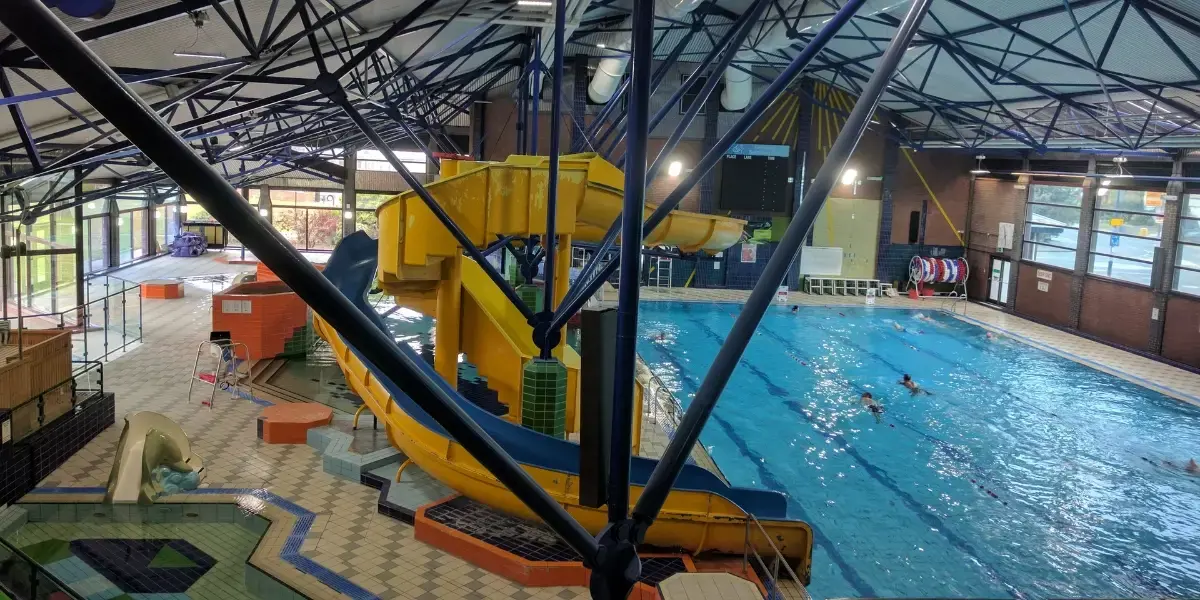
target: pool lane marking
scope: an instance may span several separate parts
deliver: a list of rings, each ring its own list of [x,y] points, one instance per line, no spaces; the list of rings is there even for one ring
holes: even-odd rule
[[[872,478],[898,496],[915,516],[937,532],[953,546],[974,560],[991,579],[1018,597],[1023,596],[1022,592],[1003,578],[996,568],[983,559],[968,540],[951,531],[945,521],[925,508],[924,504],[900,488],[887,472],[870,462],[840,436],[827,433],[819,427],[797,402],[788,399],[785,404],[810,424],[813,428],[830,442],[838,446],[849,456],[855,459]],[[690,319],[695,323],[701,326],[709,336],[719,340],[722,345],[725,339],[697,319]],[[766,374],[756,368],[753,373],[761,378],[765,378]],[[768,386],[780,387],[764,379]]]
[[[378,596],[359,586],[350,580],[301,553],[301,547],[315,520],[316,514],[293,502],[264,489],[256,488],[222,488],[208,487],[190,491],[186,494],[203,495],[247,495],[271,504],[291,514],[296,519],[292,529],[280,551],[278,557],[301,572],[316,579],[329,588],[356,600],[381,600]],[[74,494],[105,493],[106,489],[102,487],[50,487],[33,489],[30,494]],[[292,584],[280,581],[292,589]],[[266,574],[275,579],[279,578]]]
[[[796,509],[799,518],[808,524],[813,534],[814,542],[823,549],[840,571],[843,579],[862,597],[879,597],[878,593],[851,565],[811,517],[798,500],[789,494],[796,501],[788,504]],[[759,475],[760,481],[786,494],[788,488],[765,466],[765,458],[753,451],[745,440],[729,422],[718,416],[714,412],[709,415],[726,434],[742,454],[753,464]],[[655,349],[664,359],[678,370],[680,379],[695,391],[700,386],[685,370],[681,360],[671,351],[663,345],[655,345]]]

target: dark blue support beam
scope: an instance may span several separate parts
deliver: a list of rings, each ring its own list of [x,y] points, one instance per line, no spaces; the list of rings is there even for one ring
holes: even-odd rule
[[[539,318],[539,325],[546,334],[550,333],[548,326],[553,314],[555,297],[555,270],[558,244],[556,228],[557,205],[559,198],[559,184],[562,108],[564,80],[566,0],[555,0],[555,10],[554,49],[552,75],[553,85],[550,130],[549,165],[545,235],[543,239],[546,255],[545,259],[543,305]],[[539,346],[541,359],[551,359],[554,347],[558,345],[559,337],[552,335],[535,336],[535,343]]]
[[[632,431],[636,359],[636,337],[640,280],[641,220],[645,198],[649,111],[649,101],[652,91],[654,3],[649,1],[634,2],[630,73],[630,90],[626,147],[630,165],[625,171],[623,211],[621,256],[623,260],[622,277],[619,294],[611,419],[610,468],[608,487],[608,527],[598,536],[602,550],[599,555],[599,569],[593,571],[589,581],[593,598],[627,598],[640,575],[641,566],[637,551],[637,540],[628,516]]]
[[[645,168],[647,160],[649,101],[651,96],[653,59],[652,51],[654,15],[652,2],[636,2],[634,7],[630,71],[630,96],[627,114],[627,154],[630,158],[629,168],[625,169],[623,212],[626,216],[621,223],[622,238],[629,241],[621,245],[622,268],[618,304],[616,354],[614,370],[614,394],[612,414],[612,434],[608,505],[609,523],[620,523],[628,517],[631,434],[636,357],[636,336],[640,281],[640,253],[641,217],[643,213],[647,175]]]
[[[16,127],[18,134],[27,156],[31,163],[34,171],[39,171],[44,167],[35,140],[32,135],[20,107],[15,104],[9,104],[8,109],[12,121]],[[5,69],[0,68],[0,91],[6,99],[12,97],[14,93]]]
[[[531,56],[531,60],[526,68],[530,70],[530,133],[529,154],[538,155],[539,130],[540,120],[539,116],[542,90],[541,79],[541,65],[542,46],[540,32],[534,34],[533,39],[534,52]]]
[[[700,433],[766,310],[772,302],[778,285],[782,282],[816,217],[867,127],[876,108],[911,41],[928,11],[931,0],[914,0],[896,32],[896,36],[879,62],[807,192],[798,212],[793,218],[753,290],[683,417],[675,434],[651,476],[634,510],[633,518],[641,535],[654,522]],[[841,11],[824,28],[835,28],[835,22],[843,15]],[[843,9],[858,6],[853,2],[847,2]]]

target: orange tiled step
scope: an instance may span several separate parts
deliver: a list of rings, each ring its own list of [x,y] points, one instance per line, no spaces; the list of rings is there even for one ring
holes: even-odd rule
[[[258,418],[258,437],[268,444],[302,444],[306,443],[308,429],[329,425],[332,419],[332,408],[318,403],[288,403],[266,407]]]
[[[141,282],[140,287],[141,297],[147,299],[176,299],[184,297],[184,285],[182,281],[172,280],[148,280]]]

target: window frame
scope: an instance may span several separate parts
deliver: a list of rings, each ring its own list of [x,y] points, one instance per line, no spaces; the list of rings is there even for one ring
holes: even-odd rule
[[[1078,254],[1079,234],[1082,223],[1083,195],[1084,188],[1080,187],[1049,184],[1034,184],[1030,183],[1025,205],[1025,213],[1023,217],[1021,260],[1035,264],[1061,269],[1074,270],[1074,263],[1078,262]],[[1030,239],[1032,227],[1035,223],[1031,220],[1035,206],[1044,206],[1077,210],[1079,214],[1079,225],[1073,226],[1063,224],[1062,228],[1075,231],[1075,248]],[[1079,190],[1080,202],[1078,206],[1045,202],[1039,202],[1032,199],[1034,195],[1034,189],[1039,186],[1048,187],[1060,187]],[[1074,259],[1073,264],[1069,267],[1029,257],[1037,254],[1029,252],[1030,247],[1043,247],[1072,252]]]
[[[1193,242],[1182,240],[1182,233],[1185,221],[1195,223],[1198,231],[1200,231],[1200,192],[1183,193],[1182,203],[1179,208],[1179,217],[1177,223],[1175,257],[1172,265],[1173,273],[1171,289],[1172,293],[1181,294],[1193,297],[1200,297],[1200,287],[1196,287],[1196,291],[1187,291],[1180,289],[1180,274],[1184,271],[1196,274],[1200,278],[1200,267],[1191,267],[1180,264],[1182,260],[1184,247],[1194,247],[1200,253],[1200,241]],[[1197,203],[1197,217],[1187,217],[1189,204],[1194,199]]]
[[[1097,194],[1093,202],[1092,226],[1089,244],[1086,275],[1146,288],[1151,286],[1153,278],[1153,251],[1149,259],[1139,258],[1099,250],[1098,235],[1118,236],[1122,238],[1128,238],[1155,242],[1154,248],[1162,248],[1162,235],[1165,224],[1165,207],[1161,208],[1162,212],[1148,212],[1117,208],[1100,207],[1101,196]],[[1145,216],[1161,218],[1163,222],[1159,224],[1157,237],[1116,232],[1100,227],[1102,213],[1133,216]],[[1147,277],[1146,281],[1135,280],[1110,274],[1097,272],[1095,267],[1098,262],[1097,257],[1145,265],[1149,267],[1146,272]],[[1125,189],[1110,189],[1109,194],[1119,194],[1127,192],[1158,193],[1154,190]]]

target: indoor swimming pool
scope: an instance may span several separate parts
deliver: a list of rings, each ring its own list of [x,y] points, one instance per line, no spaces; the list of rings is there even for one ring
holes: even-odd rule
[[[889,309],[803,307],[797,315],[780,305],[769,309],[700,438],[731,483],[789,493],[791,515],[811,523],[815,540],[811,587],[813,597],[1179,597],[1200,595],[1200,478],[1175,467],[1200,454],[1200,409],[1079,364],[1009,339],[989,340],[982,329],[946,315]],[[736,304],[642,303],[638,351],[687,406],[741,308]],[[859,401],[867,390],[885,407],[880,423]],[[913,395],[897,383],[905,372],[932,394]]]

